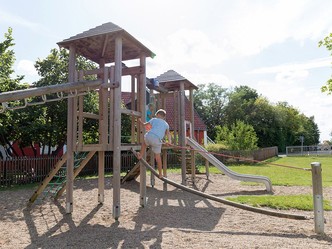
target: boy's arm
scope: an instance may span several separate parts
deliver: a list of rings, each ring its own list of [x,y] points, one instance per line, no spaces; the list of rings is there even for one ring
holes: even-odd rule
[[[149,124],[149,122],[145,122],[145,123],[140,119],[142,118],[138,118],[138,120],[143,126],[147,126],[145,125]]]

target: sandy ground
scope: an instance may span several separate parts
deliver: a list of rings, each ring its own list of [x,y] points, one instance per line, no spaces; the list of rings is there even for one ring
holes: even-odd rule
[[[147,206],[143,208],[139,206],[139,179],[123,184],[121,191],[121,216],[117,222],[112,218],[112,178],[106,178],[105,204],[101,205],[97,204],[97,180],[75,180],[74,211],[71,215],[65,214],[65,198],[63,197],[58,201],[47,200],[39,201],[30,208],[26,208],[26,202],[35,190],[31,189],[0,192],[0,248],[146,248],[332,248],[332,212],[325,212],[325,235],[317,235],[314,230],[314,220],[293,220],[268,216],[235,208],[188,193],[170,186],[165,187],[161,181],[157,180],[153,189],[148,183],[147,192]],[[195,187],[188,179],[188,186],[194,187],[202,191],[220,197],[243,194],[266,194],[263,185],[255,186],[246,186],[223,175],[211,175],[208,181],[204,175],[197,175]],[[275,195],[312,193],[311,188],[303,187],[274,187]],[[324,189],[324,198],[331,200],[331,192],[332,188]],[[313,212],[287,211],[291,213],[313,216]],[[180,182],[180,175],[168,175],[169,179]]]

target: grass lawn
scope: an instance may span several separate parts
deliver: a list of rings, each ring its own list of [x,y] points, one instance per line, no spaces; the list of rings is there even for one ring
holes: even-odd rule
[[[277,157],[261,163],[251,164],[240,164],[226,165],[232,170],[239,173],[266,176],[270,178],[273,186],[312,186],[312,178],[311,171],[302,170],[304,168],[311,169],[311,162],[320,162],[322,166],[322,175],[323,187],[332,187],[332,157],[303,156],[305,157]],[[240,196],[233,198],[226,198],[230,200],[255,206],[264,206],[279,209],[313,210],[313,202],[312,195],[289,195],[285,196],[267,195],[262,196]],[[0,191],[5,190],[17,190],[23,188],[32,188],[37,186],[37,183],[31,184],[7,187],[0,188]],[[221,174],[222,172],[217,168],[213,166],[210,166],[209,170],[211,174]],[[332,210],[331,202],[328,200],[324,200],[324,210]],[[171,169],[168,169],[169,172],[178,173],[180,174],[180,168],[175,168]],[[205,166],[198,166],[200,172],[205,172]],[[95,178],[98,176],[83,176],[82,178]],[[299,169],[278,166],[282,165],[295,167]],[[243,182],[243,184],[253,185],[258,183],[253,183]],[[107,176],[111,176],[111,174],[107,174]]]
[[[322,166],[322,175],[323,187],[328,187],[332,186],[332,157],[283,157],[281,158],[274,158],[261,163],[253,164],[241,164],[227,165],[230,169],[238,173],[260,175],[269,177],[272,182],[272,185],[277,186],[312,186],[312,176],[310,171],[300,170],[304,168],[311,169],[311,162],[320,162]],[[210,173],[222,173],[219,169],[213,166],[210,166]],[[299,169],[296,169],[278,166],[275,164],[295,167]],[[201,172],[205,172],[205,167],[200,165],[199,169]]]
[[[312,178],[311,171],[301,170],[304,168],[311,169],[311,162],[320,162],[322,166],[322,179],[323,187],[332,187],[332,157],[325,157],[305,156],[303,157],[283,157],[274,158],[258,164],[246,164],[226,165],[235,172],[246,174],[260,175],[269,177],[273,186],[312,186]],[[313,210],[313,202],[312,195],[297,195],[277,196],[265,195],[263,196],[240,196],[233,198],[226,198],[230,200],[255,206],[264,206],[279,209]],[[324,210],[332,210],[331,202],[328,200],[324,200]],[[209,168],[211,173],[222,173],[217,168],[213,166]],[[278,166],[283,165],[299,168],[296,169]],[[204,172],[204,166],[199,166],[200,171]],[[246,182],[242,184],[252,185],[257,183],[250,183]]]

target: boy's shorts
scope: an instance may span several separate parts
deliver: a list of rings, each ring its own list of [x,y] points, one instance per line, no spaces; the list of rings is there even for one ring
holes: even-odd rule
[[[162,143],[158,136],[152,133],[149,133],[149,132],[145,134],[144,139],[147,146],[151,146],[150,147],[154,153],[159,154],[161,153]]]

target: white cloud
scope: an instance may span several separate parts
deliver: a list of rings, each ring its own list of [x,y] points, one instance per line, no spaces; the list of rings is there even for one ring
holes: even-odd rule
[[[247,1],[235,2],[235,6],[227,10],[222,18],[225,23],[219,31],[217,30],[218,34],[226,37],[237,53],[245,56],[257,54],[264,49],[276,43],[280,43],[290,39],[296,40],[300,42],[306,39],[320,39],[332,30],[332,21],[330,17],[332,5],[332,1],[326,1],[323,3],[318,3],[314,1],[294,0],[290,1],[264,1],[263,5],[261,1]]]
[[[230,88],[235,86],[238,85],[235,81],[222,74],[211,74],[201,73],[197,72],[197,73],[184,72],[182,76],[186,75],[185,77],[194,84],[196,85],[201,84],[214,83],[223,87],[224,88]]]
[[[331,67],[332,58],[330,57],[323,57],[325,58],[320,58],[303,62],[297,63],[288,63],[275,66],[258,68],[253,70],[247,73],[261,74],[268,73],[279,73],[287,71],[289,72],[292,71],[300,71],[324,67]]]
[[[34,66],[34,63],[32,61],[26,60],[20,60],[17,65],[17,70],[18,74],[22,74],[30,76],[37,76],[38,74]]]
[[[171,34],[167,38],[167,58],[163,58],[165,62],[171,65],[186,64],[195,64],[205,68],[218,64],[225,60],[229,57],[228,53],[225,50],[226,44],[217,44],[207,36],[204,32],[197,30],[181,29]]]
[[[297,83],[304,80],[309,76],[309,72],[306,70],[298,70],[294,71],[284,71],[276,74],[276,80],[277,82],[292,83],[297,82]]]
[[[40,27],[40,25],[36,23],[30,21],[21,17],[7,12],[0,9],[0,14],[2,22],[8,23],[8,24],[12,25],[16,25],[25,27],[35,31],[38,31]]]

